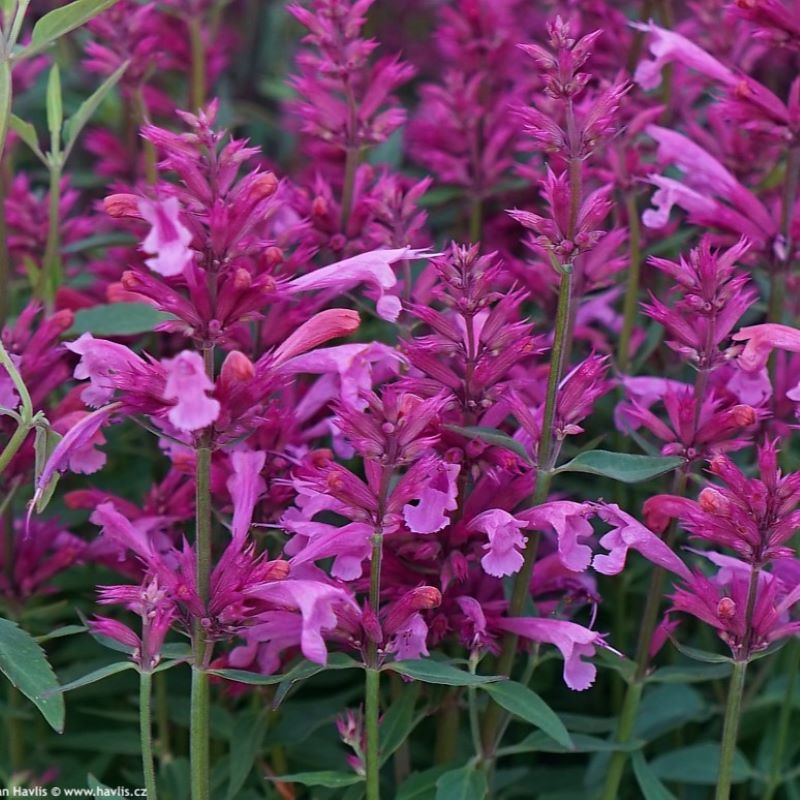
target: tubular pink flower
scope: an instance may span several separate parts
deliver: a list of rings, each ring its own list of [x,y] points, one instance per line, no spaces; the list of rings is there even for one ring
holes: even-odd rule
[[[88,440],[83,441],[72,449],[68,458],[68,471],[80,474],[93,474],[103,467],[107,459],[105,454],[96,447],[107,443],[99,427]],[[76,411],[67,414],[55,420],[52,427],[58,433],[63,435],[87,416],[87,412]]]
[[[489,542],[482,547],[486,552],[481,559],[481,564],[487,574],[497,577],[501,577],[517,573],[522,566],[524,559],[521,551],[525,545],[526,539],[519,531],[525,527],[525,523],[502,509],[491,509],[480,514],[471,521],[470,528],[476,529],[486,534]]]
[[[660,27],[651,22],[647,23],[632,23],[633,27],[651,34],[649,49],[655,60],[641,60],[634,75],[634,79],[644,90],[656,89],[661,84],[661,72],[664,66],[675,61],[725,85],[734,85],[737,79],[734,73],[701,48],[680,34]]]
[[[393,653],[398,660],[417,659],[430,655],[427,646],[428,627],[421,613],[415,613],[409,617],[405,623],[397,629],[387,646],[387,650]]]
[[[89,333],[84,333],[75,341],[64,344],[67,349],[82,356],[74,371],[74,377],[79,380],[89,379],[90,385],[83,390],[81,398],[87,405],[98,407],[111,399],[117,386],[117,377],[122,376],[133,375],[137,367],[143,364],[142,359],[126,347],[117,343],[95,338]]]
[[[595,506],[601,518],[615,528],[600,539],[600,545],[609,551],[608,555],[599,554],[594,557],[592,565],[595,570],[606,575],[615,575],[620,573],[624,567],[628,551],[633,548],[651,562],[678,575],[686,580],[692,574],[682,561],[663,540],[621,509],[615,504],[599,503]]]
[[[286,339],[282,343],[275,351],[273,355],[275,365],[284,364],[295,357],[308,352],[319,345],[336,338],[349,335],[359,327],[360,318],[357,312],[349,309],[329,309],[318,313],[305,322]]]
[[[592,551],[588,545],[579,543],[581,538],[592,536],[594,532],[588,518],[593,512],[591,505],[570,501],[553,501],[535,507],[519,514],[519,518],[525,521],[528,527],[539,529],[552,528],[557,535],[559,557],[563,564],[569,569],[575,572],[581,572],[587,569],[591,563]]]
[[[461,465],[442,463],[435,468],[430,480],[420,490],[416,497],[419,501],[416,506],[409,504],[403,505],[403,517],[410,530],[415,533],[428,534],[436,532],[445,527],[450,521],[445,512],[454,510],[458,507],[457,498],[458,491],[456,481]]]
[[[397,261],[431,257],[435,255],[426,250],[404,247],[399,249],[377,250],[352,257],[296,278],[289,282],[289,291],[293,293],[333,288],[342,293],[363,282],[373,285],[378,291],[377,311],[379,316],[389,321],[396,321],[402,307],[398,297],[385,293],[396,285],[397,279],[391,265]]]
[[[343,606],[358,611],[358,607],[352,597],[342,589],[312,580],[286,580],[253,587],[247,590],[247,594],[278,605],[298,610],[302,616],[301,647],[304,656],[310,660],[322,664],[327,664],[327,650],[322,631],[331,630],[337,626],[336,606]]]
[[[142,218],[152,226],[142,245],[144,252],[153,256],[144,262],[152,270],[165,277],[173,277],[181,274],[192,261],[193,253],[189,246],[192,240],[192,233],[179,221],[180,205],[177,197],[170,197],[162,201],[151,201],[145,198],[139,199],[138,208]]]
[[[266,483],[260,474],[265,465],[266,455],[265,451],[236,450],[230,456],[233,472],[225,483],[233,501],[234,511],[232,523],[232,533],[234,542],[243,544],[252,520],[254,508],[260,496],[266,489]]]
[[[220,409],[220,403],[215,399],[208,397],[205,393],[214,389],[214,385],[206,374],[202,357],[198,353],[191,351],[184,351],[172,359],[162,360],[161,364],[165,367],[167,375],[164,396],[167,400],[175,400],[176,404],[170,409],[167,415],[171,423],[181,430],[190,432],[207,427],[217,419]]]
[[[800,330],[785,325],[770,323],[743,327],[731,337],[738,342],[746,342],[743,350],[738,357],[738,365],[747,372],[754,372],[763,368],[766,364],[773,349],[780,349],[792,352],[800,352]]]
[[[600,634],[570,621],[546,618],[517,618],[500,618],[496,624],[502,629],[536,642],[545,642],[555,645],[561,652],[564,662],[563,678],[567,686],[576,691],[583,691],[591,687],[594,682],[597,670],[594,665],[582,659],[594,656],[596,646],[605,646],[603,638]]]

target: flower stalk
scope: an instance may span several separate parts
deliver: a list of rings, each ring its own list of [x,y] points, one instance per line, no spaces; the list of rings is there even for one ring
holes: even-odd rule
[[[157,793],[153,754],[151,708],[152,682],[152,673],[142,669],[140,676],[139,709],[141,750],[146,796],[149,800],[157,800]]]
[[[733,666],[733,672],[731,677],[723,727],[719,774],[715,795],[715,800],[728,800],[731,791],[732,775],[740,719],[742,707],[742,701],[748,660],[735,660]]]

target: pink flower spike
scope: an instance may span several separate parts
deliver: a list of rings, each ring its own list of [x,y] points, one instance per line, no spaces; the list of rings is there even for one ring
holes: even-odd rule
[[[587,517],[593,513],[592,508],[586,504],[569,501],[553,501],[533,508],[520,514],[520,518],[525,520],[527,527],[541,529],[551,527],[557,535],[559,556],[563,564],[574,572],[582,572],[589,567],[592,557],[592,549],[587,545],[578,543],[581,538],[592,536],[594,532],[592,526]]]
[[[197,352],[183,351],[172,359],[162,360],[162,365],[166,368],[167,378],[164,393],[165,399],[178,401],[168,412],[169,421],[180,430],[190,432],[207,427],[217,419],[220,409],[219,401],[207,396],[206,392],[213,390],[214,385],[206,374],[202,357]]]
[[[259,498],[266,488],[266,484],[260,473],[264,466],[266,458],[266,453],[262,451],[237,450],[230,455],[233,472],[228,479],[226,485],[233,501],[234,511],[232,523],[232,529],[233,541],[241,545],[244,541],[250,527],[252,520],[254,508]]]
[[[410,530],[415,533],[426,534],[435,533],[448,525],[450,520],[444,512],[456,510],[457,506],[457,487],[456,482],[460,469],[460,464],[438,464],[428,484],[421,488],[417,497],[419,501],[417,507],[407,503],[403,508],[403,517]]]
[[[773,349],[780,349],[795,352],[800,352],[800,330],[785,325],[768,323],[744,327],[732,335],[732,339],[739,342],[746,342],[743,350],[738,357],[738,365],[747,372],[756,372],[765,366]]]
[[[676,32],[662,28],[651,22],[649,23],[632,23],[632,27],[651,34],[649,49],[655,60],[641,60],[634,75],[634,79],[644,90],[656,89],[661,84],[661,70],[668,64],[676,61],[724,85],[732,85],[737,81],[734,73],[693,42]]]
[[[144,198],[139,200],[138,207],[141,215],[152,227],[142,244],[144,252],[153,256],[145,261],[146,265],[155,272],[165,277],[172,277],[182,274],[193,258],[193,253],[189,247],[193,234],[179,221],[180,204],[175,196],[159,202],[154,202]]]
[[[607,555],[598,554],[594,557],[592,565],[596,571],[606,575],[617,575],[624,568],[628,550],[633,549],[655,564],[688,580],[692,574],[683,562],[662,539],[614,504],[599,503],[595,506],[600,517],[615,528],[600,539],[600,545],[610,551]]]
[[[602,636],[598,633],[573,622],[547,618],[516,618],[500,619],[497,624],[502,629],[536,642],[546,642],[554,645],[560,650],[565,662],[563,674],[566,685],[572,690],[583,691],[591,687],[596,677],[596,667],[582,658],[594,656],[596,646],[605,646]]]
[[[520,531],[526,524],[502,509],[491,509],[476,516],[470,524],[470,528],[476,529],[486,534],[489,540],[483,549],[487,552],[481,559],[481,564],[487,574],[497,577],[501,577],[517,573],[523,565],[524,558],[521,551],[525,546],[526,540]]]
[[[396,285],[397,279],[391,265],[398,261],[432,257],[436,255],[423,250],[406,247],[398,249],[377,250],[352,257],[296,278],[289,283],[291,293],[333,288],[342,293],[363,282],[372,284],[378,291],[377,311],[379,316],[389,321],[395,321],[399,315],[401,306],[399,298],[385,293]]]

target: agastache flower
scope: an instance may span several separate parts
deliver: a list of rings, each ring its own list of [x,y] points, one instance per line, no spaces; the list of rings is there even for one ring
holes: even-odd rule
[[[171,197],[159,202],[153,202],[143,198],[138,201],[138,209],[143,219],[152,226],[150,231],[142,244],[142,249],[153,257],[145,260],[146,266],[165,277],[171,277],[182,274],[193,258],[193,252],[189,247],[193,235],[182,223],[179,218],[180,206],[177,197]]]

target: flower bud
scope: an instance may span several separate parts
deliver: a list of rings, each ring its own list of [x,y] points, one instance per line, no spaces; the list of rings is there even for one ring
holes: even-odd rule
[[[728,597],[724,597],[719,600],[717,607],[717,615],[720,620],[728,622],[735,617],[736,611],[736,604],[734,600]]]
[[[267,172],[257,176],[249,188],[248,195],[250,200],[255,204],[273,195],[277,189],[279,183],[277,178],[272,172]]]
[[[718,491],[710,487],[705,487],[698,496],[698,502],[702,510],[708,513],[720,514],[725,512],[729,505],[727,499]]]
[[[104,210],[112,217],[117,218],[128,218],[143,219],[139,209],[139,197],[133,194],[127,193],[118,193],[107,196],[103,201]]]
[[[251,380],[254,376],[254,366],[248,357],[239,351],[231,351],[226,357],[221,368],[220,375],[221,382],[226,385],[245,382]]]

